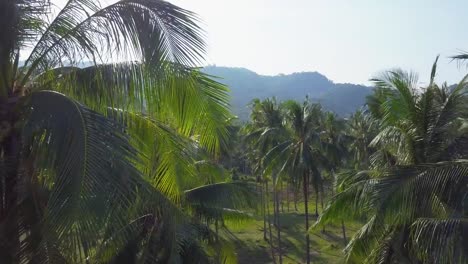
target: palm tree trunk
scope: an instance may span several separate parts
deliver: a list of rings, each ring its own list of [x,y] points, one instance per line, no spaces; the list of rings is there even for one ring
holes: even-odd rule
[[[299,190],[295,190],[294,193],[294,198],[293,196],[294,202],[294,207],[296,212],[298,212],[297,204],[298,200],[298,195],[297,191]]]
[[[279,258],[279,263],[282,264],[281,237],[281,229],[279,215],[280,211],[279,206],[280,201],[279,200],[279,192],[277,191],[275,191],[276,209],[275,207],[276,213],[276,222],[277,232],[278,246],[277,250]]]
[[[271,255],[274,263],[276,264],[276,260],[274,252],[272,235],[271,221],[270,214],[269,205],[268,186],[268,181],[266,181],[266,208],[268,217],[267,218],[268,222],[269,236],[269,243],[271,251]]]
[[[318,204],[319,194],[316,190],[315,201],[315,216],[317,217],[319,216],[318,209]]]
[[[274,185],[273,186],[273,191],[272,189],[273,199],[273,206],[274,212],[273,210],[274,227],[276,227],[278,226],[277,215],[277,201],[276,197],[277,195],[277,191]]]
[[[218,244],[219,240],[219,228],[218,219],[216,219],[215,222],[215,227],[216,241]]]
[[[265,185],[266,187],[266,184],[262,182],[262,187],[261,200],[262,204],[263,222],[264,240],[267,241],[267,223],[266,206],[266,193],[267,191]]]
[[[310,264],[310,242],[309,231],[309,224],[308,205],[308,176],[306,171],[305,170],[303,177],[303,191],[304,199],[305,217],[306,245],[306,264]]]
[[[324,195],[324,190],[322,185],[320,195],[321,208],[322,213],[324,209],[323,197]],[[325,231],[326,226],[324,224],[323,227],[322,232],[325,233],[326,229]]]
[[[347,243],[346,230],[344,223],[343,219],[342,221],[341,219],[342,235],[343,233],[344,245],[346,246],[348,242]]]
[[[279,196],[279,201],[281,205],[281,212],[284,213],[284,205],[283,200],[284,200],[282,196],[284,188],[283,190],[283,182],[281,179],[280,184],[280,190],[278,194],[280,197]]]
[[[324,209],[324,191],[322,187],[322,190],[320,194],[321,209],[322,213]]]
[[[289,189],[289,180],[286,185],[286,191],[287,207],[287,211],[290,212],[290,204]]]

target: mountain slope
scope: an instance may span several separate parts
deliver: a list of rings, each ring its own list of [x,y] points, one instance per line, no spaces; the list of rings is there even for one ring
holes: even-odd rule
[[[285,75],[268,76],[260,75],[254,72],[244,68],[237,68],[209,66],[202,70],[211,75],[219,77],[218,81],[229,86],[231,90],[232,98],[231,104],[233,112],[242,120],[247,120],[249,113],[248,105],[251,100],[255,98],[265,98],[274,96],[280,100],[293,99],[301,101],[308,95],[313,101],[320,102],[327,109],[333,111],[342,116],[347,116],[365,103],[365,97],[371,93],[371,87],[361,85],[334,83],[323,75],[317,72],[304,72]]]

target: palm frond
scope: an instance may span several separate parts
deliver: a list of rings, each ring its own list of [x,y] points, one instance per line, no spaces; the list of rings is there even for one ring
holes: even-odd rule
[[[112,109],[108,108],[108,115],[117,122],[123,125],[126,131],[129,135],[130,141],[135,148],[139,150],[140,159],[143,161],[139,169],[143,172],[146,180],[156,189],[174,202],[179,203],[181,198],[184,185],[197,176],[195,161],[199,155],[196,151],[194,143],[187,138],[180,135],[172,128],[158,120],[154,120],[142,114],[138,114],[118,109]]]
[[[411,242],[410,246],[414,254],[420,257],[421,260],[426,262],[443,263],[462,263],[468,261],[468,251],[466,237],[466,233],[468,229],[468,219],[455,217],[450,219],[421,218],[416,220],[411,227]]]
[[[38,180],[50,193],[44,209],[44,244],[48,241],[65,243],[75,241],[66,248],[60,248],[74,261],[82,262],[92,254],[85,245],[89,246],[99,242],[105,229],[112,229],[126,224],[128,209],[132,207],[138,192],[146,192],[141,173],[136,169],[138,153],[129,143],[121,128],[111,121],[58,93],[45,91],[32,94],[26,105],[29,109],[23,132],[23,141],[29,154],[36,158]],[[108,221],[108,216],[112,216],[112,221]],[[61,111],[57,112],[58,107]]]
[[[122,0],[101,9],[93,1],[83,0],[70,0],[64,8],[58,15],[35,46],[25,63],[25,69],[21,84],[25,85],[34,72],[39,73],[51,68],[59,66],[65,60],[72,62],[81,61],[85,58],[95,63],[107,57],[113,57],[118,59],[143,60],[154,65],[161,66],[167,61],[189,65],[199,62],[204,52],[204,43],[201,30],[196,23],[196,16],[191,12],[183,9],[164,1],[145,0],[141,1],[127,1]]]
[[[229,100],[227,88],[199,71],[180,66],[176,72],[175,68],[156,71],[152,68],[140,63],[120,63],[122,64],[94,66],[82,69],[69,67],[54,70],[44,75],[43,86],[48,89],[53,89],[71,96],[100,112],[106,113],[108,107],[118,108],[127,111],[143,113],[152,119],[167,123],[183,136],[196,138],[200,145],[212,153],[218,153],[226,143],[229,133],[227,127],[231,115],[229,111]],[[53,86],[49,80],[53,80]]]

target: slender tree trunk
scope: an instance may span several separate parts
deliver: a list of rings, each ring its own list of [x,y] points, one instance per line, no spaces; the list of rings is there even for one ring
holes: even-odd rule
[[[324,209],[324,191],[322,187],[322,190],[320,194],[321,209],[322,213]]]
[[[343,219],[342,221],[341,219],[342,235],[343,233],[344,245],[346,246],[348,242],[347,243],[346,230],[344,223]]]
[[[273,186],[273,191],[272,189],[273,199],[273,224],[276,229],[278,225],[277,212],[277,194],[277,189],[276,191],[274,184]]]
[[[293,194],[294,198],[293,196],[294,202],[294,207],[296,212],[298,212],[297,204],[298,200],[298,193],[296,192],[300,191],[295,189],[294,192],[294,196]]]
[[[283,186],[283,182],[281,179],[280,184],[280,190],[278,194],[279,196],[279,201],[281,205],[281,212],[284,213],[284,206],[283,191],[284,191]]]
[[[305,214],[305,218],[306,246],[306,264],[310,264],[310,245],[309,228],[309,224],[308,205],[308,176],[306,171],[305,170],[303,177],[303,188],[304,202]]]
[[[219,228],[218,219],[216,219],[215,222],[215,226],[216,240],[217,244],[219,241]]]
[[[265,185],[266,187],[266,184],[262,182],[262,190],[261,197],[262,203],[263,221],[263,226],[264,240],[267,241],[267,223],[266,206],[266,193],[267,191]]]
[[[324,191],[323,186],[322,186],[320,194],[321,210],[323,214],[324,207],[324,203],[323,201]],[[326,231],[326,227],[327,226],[323,225],[322,232],[325,233]]]
[[[277,250],[279,258],[279,263],[282,264],[282,258],[281,239],[281,230],[279,214],[280,214],[279,203],[280,205],[279,196],[279,192],[277,191],[274,193],[276,194],[275,196],[276,204],[275,202],[276,208],[275,207],[276,213],[276,220],[277,234],[278,246]]]
[[[319,194],[316,190],[315,203],[315,216],[317,217],[319,216],[318,209],[318,204]]]
[[[290,204],[289,189],[289,182],[287,182],[286,187],[286,191],[287,207],[287,212],[290,212]]]
[[[267,218],[268,222],[269,236],[269,243],[271,251],[271,255],[273,260],[273,263],[276,263],[276,260],[274,252],[273,242],[272,235],[271,220],[269,206],[268,186],[268,181],[266,181],[266,208],[268,217]]]

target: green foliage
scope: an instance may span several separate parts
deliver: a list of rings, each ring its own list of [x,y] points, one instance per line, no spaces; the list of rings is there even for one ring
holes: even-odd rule
[[[272,178],[275,190],[280,182],[286,180],[296,187],[313,185],[317,195],[325,193],[324,186],[328,183],[331,187],[332,199],[317,221],[312,232],[341,223],[344,232],[343,221],[364,223],[351,239],[345,249],[347,263],[461,263],[467,261],[466,223],[467,181],[466,123],[468,112],[467,82],[465,77],[457,86],[438,85],[435,81],[437,58],[432,71],[428,87],[419,88],[416,74],[398,70],[390,71],[373,80],[375,87],[374,93],[368,97],[366,107],[357,111],[348,120],[340,120],[335,114],[322,111],[320,106],[312,104],[307,100],[301,104],[292,100],[277,104],[275,99],[253,100],[251,122],[246,126],[254,170],[266,179]],[[306,228],[307,224],[307,206],[306,202]],[[333,177],[324,178],[324,174]],[[304,196],[307,201],[306,190]]]
[[[363,113],[357,112],[350,121],[351,132],[355,135],[352,146],[356,147],[355,157],[357,161],[366,157],[365,162],[358,162],[356,168],[369,170],[358,172],[351,170],[340,174],[337,181],[338,193],[318,220],[317,225],[322,225],[344,219],[364,220],[366,223],[351,240],[346,249],[347,261],[353,263],[389,263],[400,262],[411,263],[415,262],[434,263],[461,263],[467,260],[466,241],[462,240],[466,218],[467,168],[465,146],[466,141],[463,126],[467,113],[466,77],[455,87],[439,86],[433,81],[437,70],[434,62],[429,87],[417,88],[417,77],[413,74],[398,70],[392,71],[374,80],[376,87],[375,93],[368,98],[369,116],[363,117]],[[366,132],[360,138],[357,131]],[[374,138],[369,142],[369,135]]]
[[[218,228],[226,230],[223,221],[242,222],[255,210],[255,192],[244,183],[226,182],[227,174],[217,161],[224,154],[228,146],[232,116],[228,108],[228,89],[197,68],[204,56],[205,48],[203,33],[195,14],[164,1],[156,0],[117,1],[104,7],[100,2],[85,0],[68,0],[60,10],[47,0],[9,0],[0,2],[0,23],[3,28],[0,34],[0,173],[0,227],[0,263],[181,263],[234,262],[229,237],[218,234]],[[20,66],[20,54],[28,57]],[[86,68],[81,66],[86,62],[91,62]]]

